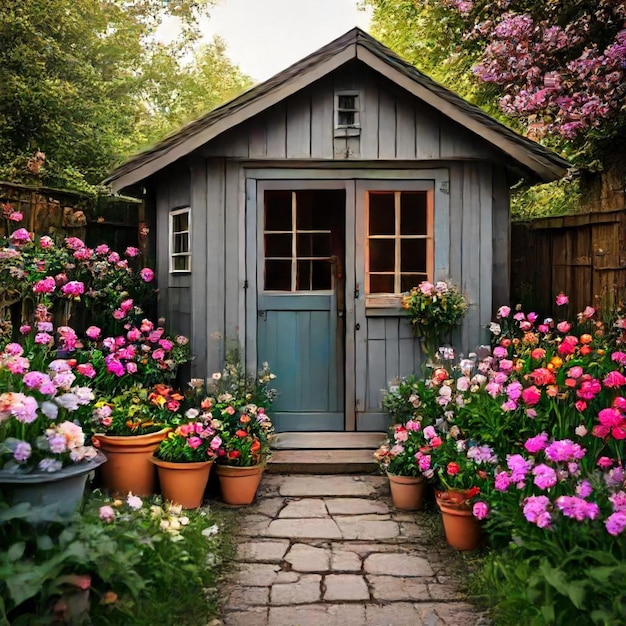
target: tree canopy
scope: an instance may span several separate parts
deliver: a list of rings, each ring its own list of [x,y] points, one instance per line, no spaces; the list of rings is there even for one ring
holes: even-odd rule
[[[199,18],[209,12],[212,0],[3,0],[0,8],[0,177],[15,181],[24,178],[25,164],[36,150],[45,153],[46,159],[40,179],[48,185],[81,189],[102,180],[113,163],[249,86],[250,80],[227,58],[223,41],[217,40],[199,47]],[[175,16],[180,26],[176,37],[168,44],[159,41],[155,34],[163,18]]]
[[[544,138],[584,164],[595,158],[603,161],[615,148],[626,127],[626,4],[620,0],[366,0],[362,3],[373,8],[373,26],[375,33],[426,73],[492,112],[496,104],[510,120],[517,120],[537,138]]]

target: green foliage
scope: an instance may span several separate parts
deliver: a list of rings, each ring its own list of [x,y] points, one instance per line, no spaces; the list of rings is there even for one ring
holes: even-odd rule
[[[527,219],[579,213],[581,206],[581,194],[578,180],[561,180],[551,183],[521,188],[513,191],[511,199],[511,219],[520,221]]]
[[[149,142],[153,142],[197,113],[211,108],[249,85],[249,80],[226,57],[223,43],[218,40],[194,52],[194,44],[200,35],[198,19],[205,14],[212,0],[131,0],[5,0],[0,8],[0,96],[0,177],[17,182],[41,182],[50,186],[87,190],[104,178],[112,164]],[[164,18],[177,17],[181,32],[174,40],[165,45],[154,35]],[[38,178],[26,169],[27,159],[38,149],[46,154],[46,162]]]
[[[411,419],[430,424],[443,417],[443,408],[436,402],[437,396],[437,389],[431,388],[423,378],[412,375],[391,386],[384,395],[382,401],[383,407],[390,417],[392,424],[404,424]]]
[[[82,515],[77,514],[70,522],[53,521],[45,525],[32,526],[26,520],[31,505],[0,506],[0,540],[5,548],[0,555],[0,623],[15,626],[32,626],[54,623],[132,626],[165,625],[203,625],[215,610],[216,598],[205,590],[214,586],[222,570],[232,557],[233,545],[230,535],[230,517],[212,511],[182,512],[180,507],[163,507],[159,501],[143,502],[139,499],[109,502],[92,497]]]

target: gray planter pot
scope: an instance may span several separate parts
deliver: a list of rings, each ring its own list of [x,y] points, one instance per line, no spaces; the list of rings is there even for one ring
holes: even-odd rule
[[[22,474],[0,470],[0,488],[10,504],[30,503],[31,509],[28,518],[31,522],[52,520],[61,517],[69,517],[77,510],[82,499],[89,474],[108,460],[103,453],[98,452],[97,456],[89,461],[68,466],[56,472],[34,472]]]

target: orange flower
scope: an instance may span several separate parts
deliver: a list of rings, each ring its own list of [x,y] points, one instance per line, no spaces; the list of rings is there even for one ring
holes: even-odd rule
[[[248,435],[247,431],[243,430],[239,429],[241,430],[237,430],[235,434],[239,437],[245,437]]]
[[[248,415],[242,414],[239,421],[244,424],[249,423],[251,418]]]
[[[261,449],[261,444],[259,440],[255,438],[255,440],[252,444],[250,449],[253,454],[258,453]]]
[[[210,398],[206,398],[204,399],[203,399],[200,405],[200,407],[204,410],[211,408],[212,404],[211,400]]]
[[[580,342],[583,344],[588,344],[592,342],[593,341],[593,337],[589,334],[584,334],[580,336]]]

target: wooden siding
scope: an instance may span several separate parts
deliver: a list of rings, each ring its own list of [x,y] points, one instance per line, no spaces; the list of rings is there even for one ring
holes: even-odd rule
[[[166,316],[166,326],[171,333],[181,333],[189,337],[193,335],[191,301],[191,274],[173,275],[169,273],[169,242],[168,238],[169,224],[169,212],[174,209],[189,206],[191,202],[191,181],[189,169],[183,168],[173,168],[164,176],[160,176],[156,184],[156,209],[157,277],[159,289],[158,304],[160,314]],[[192,262],[198,260],[198,254]]]
[[[540,315],[558,317],[567,314],[570,319],[589,305],[608,313],[616,302],[624,301],[626,293],[626,217],[623,210],[597,212],[554,218],[547,218],[513,225],[512,248],[512,278],[514,303],[520,302],[526,310],[536,310]],[[554,296],[561,291],[568,294],[570,301],[566,311],[554,305]]]
[[[235,157],[241,159],[333,159],[343,161],[353,159],[376,160],[493,159],[495,153],[473,134],[415,98],[375,72],[359,66],[350,66],[350,70],[339,69],[316,84],[276,105],[266,112],[215,139],[201,151],[207,157]],[[360,137],[334,137],[334,94],[336,90],[358,90],[360,94],[361,122]]]

